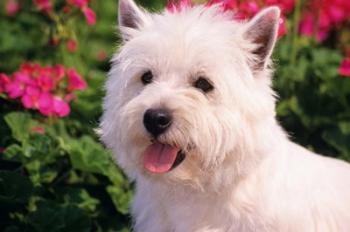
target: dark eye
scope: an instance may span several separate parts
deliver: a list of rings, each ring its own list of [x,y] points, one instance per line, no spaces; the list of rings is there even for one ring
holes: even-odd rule
[[[201,77],[197,79],[194,83],[194,87],[199,89],[201,90],[205,93],[212,91],[214,88],[210,82],[205,78],[203,77]]]
[[[141,77],[142,82],[145,86],[146,85],[152,82],[153,77],[153,73],[150,71],[148,71],[144,73]]]

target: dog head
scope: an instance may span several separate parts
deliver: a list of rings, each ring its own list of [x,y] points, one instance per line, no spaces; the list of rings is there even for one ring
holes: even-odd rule
[[[276,40],[280,13],[278,8],[272,7],[265,9],[248,22],[235,21],[231,12],[223,12],[221,5],[184,7],[173,12],[167,11],[151,14],[140,8],[131,0],[119,0],[119,26],[123,40],[123,44],[112,60],[112,67],[106,85],[107,93],[104,102],[104,112],[101,122],[101,139],[114,153],[119,164],[133,179],[140,175],[156,179],[169,179],[193,182],[200,180],[209,173],[216,173],[229,167],[242,171],[248,150],[253,148],[254,140],[258,125],[274,117],[274,94],[270,87],[270,56]]]

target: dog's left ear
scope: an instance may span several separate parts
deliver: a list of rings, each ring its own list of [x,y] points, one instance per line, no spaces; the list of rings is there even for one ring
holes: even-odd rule
[[[258,70],[263,70],[266,66],[271,55],[278,35],[279,22],[280,18],[280,9],[277,7],[270,7],[265,9],[260,12],[247,23],[244,33],[244,38],[258,46],[252,51],[257,57],[257,62],[254,62],[253,69]]]
[[[142,9],[137,6],[133,0],[119,0],[118,20],[119,26],[123,40],[126,41],[130,40],[133,36],[137,30],[138,30],[146,24],[149,20],[149,15]]]

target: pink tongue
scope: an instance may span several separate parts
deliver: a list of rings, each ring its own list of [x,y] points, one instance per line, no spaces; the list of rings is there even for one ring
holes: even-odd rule
[[[144,152],[144,167],[149,171],[155,173],[163,173],[169,171],[174,163],[178,152],[179,152],[179,149],[175,147],[168,145],[156,142],[148,146]]]

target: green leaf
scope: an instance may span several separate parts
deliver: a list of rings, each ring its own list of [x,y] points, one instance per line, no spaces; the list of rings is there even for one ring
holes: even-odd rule
[[[129,206],[131,201],[132,193],[130,190],[125,190],[122,188],[118,186],[108,186],[107,189],[106,189],[110,196],[114,204],[119,212],[123,214],[127,214],[129,210]]]
[[[29,176],[32,182],[35,186],[39,186],[44,183],[50,183],[57,177],[58,173],[58,171],[47,166],[45,166],[45,162],[41,162],[40,160],[36,159],[27,163],[26,163],[25,167],[29,173]]]
[[[57,193],[58,194],[63,196],[65,204],[71,204],[77,206],[82,209],[83,209],[88,212],[93,213],[97,208],[97,207],[100,203],[100,201],[96,198],[92,197],[87,190],[79,188],[64,188],[58,190]]]
[[[32,120],[29,114],[24,113],[20,112],[14,112],[6,115],[4,118],[7,124],[10,128],[11,129],[12,135],[17,141],[24,142],[29,139],[29,135],[30,129],[36,125],[35,121]]]
[[[83,136],[80,140],[72,141],[68,149],[70,159],[74,168],[84,171],[102,174],[104,174],[109,167],[112,161],[110,155],[102,146],[102,145],[96,142],[89,136]]]
[[[83,209],[87,210],[91,212],[95,211],[100,202],[99,200],[93,197],[85,190],[81,190],[79,196],[81,200],[81,202],[78,206]]]
[[[21,147],[20,146],[16,144],[13,144],[11,145],[5,149],[4,154],[4,156],[3,157],[8,160],[15,160],[16,158],[17,157],[23,152]]]
[[[44,170],[46,171],[42,171],[41,174],[40,182],[43,183],[51,183],[57,176],[58,172],[54,170]]]

